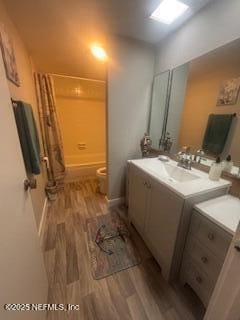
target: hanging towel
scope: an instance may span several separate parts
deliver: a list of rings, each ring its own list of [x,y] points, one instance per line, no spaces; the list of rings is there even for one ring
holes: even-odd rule
[[[24,161],[27,173],[32,174],[38,175],[41,171],[40,162],[40,147],[38,134],[34,117],[31,105],[21,101],[13,101],[13,106],[17,128],[21,146]]]
[[[207,126],[204,137],[202,148],[205,153],[208,154],[215,156],[220,156],[224,149],[231,126],[234,115],[232,114],[210,114],[208,120]]]

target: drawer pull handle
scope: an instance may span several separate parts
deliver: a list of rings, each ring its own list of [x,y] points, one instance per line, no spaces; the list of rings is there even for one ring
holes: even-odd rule
[[[145,181],[144,180],[143,185],[149,189],[151,188],[151,184]]]
[[[237,240],[235,243],[234,247],[239,253],[240,251],[240,240]]]
[[[202,278],[199,276],[197,276],[196,279],[197,282],[201,284],[202,282]]]
[[[205,265],[208,261],[208,258],[203,256],[202,258],[201,256],[201,260]]]
[[[214,237],[215,238],[213,233],[209,233],[208,235],[208,239],[212,241],[213,239],[214,241]]]

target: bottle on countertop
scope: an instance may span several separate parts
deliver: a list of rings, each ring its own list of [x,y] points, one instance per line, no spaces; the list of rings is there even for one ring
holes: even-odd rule
[[[226,158],[227,159],[223,161],[223,170],[228,171],[226,172],[231,172],[233,166],[233,162],[231,158],[231,155],[227,155],[229,156]]]
[[[217,157],[216,160],[211,166],[209,173],[209,179],[214,181],[218,181],[220,178],[223,170],[223,166],[221,162],[220,157]]]

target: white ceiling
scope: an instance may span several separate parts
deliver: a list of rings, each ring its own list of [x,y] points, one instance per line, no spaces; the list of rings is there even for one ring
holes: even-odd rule
[[[89,43],[96,41],[106,43],[109,35],[116,34],[138,39],[153,44],[157,44],[165,37],[207,4],[212,0],[180,0],[191,6],[184,16],[170,26],[162,24],[149,18],[150,13],[157,7],[161,0],[49,0],[3,0],[8,11],[28,49],[38,69],[47,72],[55,72],[99,79],[104,78],[104,66],[94,60],[91,56],[88,49]]]

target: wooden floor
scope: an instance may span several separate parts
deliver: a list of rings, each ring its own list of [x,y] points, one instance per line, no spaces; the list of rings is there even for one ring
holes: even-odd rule
[[[48,319],[55,320],[62,319],[87,320],[132,320],[189,320],[198,318],[192,314],[194,307],[186,302],[185,297],[166,283],[163,279],[159,267],[146,247],[134,229],[132,230],[134,239],[142,258],[142,264],[97,281],[92,278],[88,254],[85,222],[87,218],[108,213],[105,198],[97,192],[97,183],[95,178],[86,177],[79,181],[72,182],[66,184],[57,201],[52,204],[48,211],[44,233],[43,242],[44,257],[49,280],[49,303],[77,304],[81,307],[79,311],[64,312],[60,311],[52,311],[48,313]],[[119,209],[121,214],[125,214],[124,210]]]

